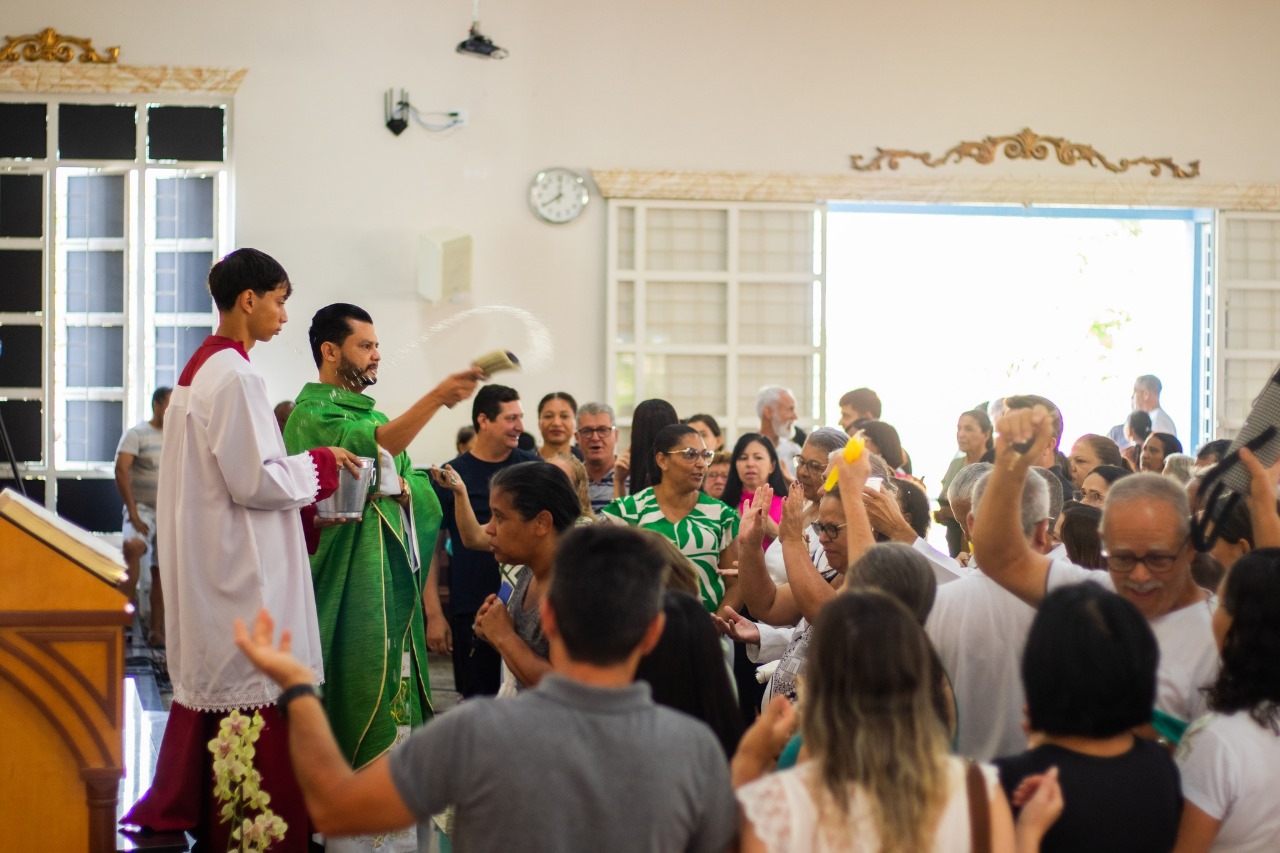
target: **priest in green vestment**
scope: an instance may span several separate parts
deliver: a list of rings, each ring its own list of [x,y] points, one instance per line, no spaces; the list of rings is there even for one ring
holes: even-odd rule
[[[289,451],[336,445],[374,461],[377,472],[361,520],[341,523],[318,521],[319,535],[311,559],[325,674],[323,702],[338,742],[351,765],[357,769],[383,754],[411,727],[425,722],[432,714],[427,665],[422,589],[440,525],[441,510],[427,474],[413,470],[406,448],[441,406],[451,406],[472,395],[484,374],[476,368],[451,375],[394,420],[379,412],[364,391],[376,382],[380,359],[378,340],[370,315],[356,306],[339,302],[317,311],[309,331],[311,349],[319,371],[319,381],[304,385],[283,433]]]

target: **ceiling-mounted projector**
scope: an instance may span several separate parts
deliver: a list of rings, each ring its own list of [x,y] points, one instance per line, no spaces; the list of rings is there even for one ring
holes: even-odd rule
[[[456,52],[492,59],[502,59],[508,57],[508,51],[498,46],[490,39],[480,32],[479,19],[479,0],[473,0],[473,15],[468,37],[457,45]]]

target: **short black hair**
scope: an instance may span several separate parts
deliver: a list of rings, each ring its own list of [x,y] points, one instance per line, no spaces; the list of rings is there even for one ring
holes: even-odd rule
[[[548,462],[538,460],[520,463],[500,469],[492,478],[489,485],[490,495],[499,489],[508,495],[515,510],[526,520],[531,520],[544,510],[548,512],[557,533],[562,533],[572,527],[581,514],[581,505],[574,488],[562,469]]]
[[[313,317],[308,334],[313,358],[318,368],[322,363],[321,346],[325,343],[334,343],[340,347],[352,333],[351,320],[372,324],[372,317],[363,309],[350,303],[334,303],[318,310]]]
[[[649,534],[640,530],[609,524],[597,524],[574,528],[562,538],[556,552],[554,574],[547,596],[565,650],[574,661],[604,666],[622,663],[636,649],[662,605],[663,582],[667,569],[667,556]]]
[[[172,392],[172,388],[167,386],[161,386],[156,388],[152,395],[151,402],[153,407],[169,397]]]
[[[226,255],[211,268],[208,278],[208,288],[219,312],[227,312],[231,310],[242,293],[251,289],[258,297],[284,286],[286,298],[292,294],[292,285],[284,268],[272,257],[258,250],[250,248],[240,248]]]
[[[472,414],[472,424],[478,431],[480,427],[478,419],[482,413],[489,421],[496,421],[505,403],[519,401],[520,397],[515,389],[504,385],[490,384],[480,388],[473,399]]]
[[[849,407],[856,411],[870,414],[873,419],[880,419],[882,412],[882,403],[876,392],[868,388],[859,388],[845,393],[839,400],[840,407]]]
[[[1173,434],[1161,432],[1152,432],[1148,438],[1154,437],[1163,447],[1165,456],[1175,453],[1183,453],[1183,447],[1179,439]]]
[[[1100,477],[1109,484],[1113,484],[1120,479],[1132,475],[1134,472],[1123,467],[1107,465],[1099,465],[1093,469],[1090,473]]]
[[[1095,738],[1109,738],[1150,722],[1156,696],[1156,670],[1160,652],[1150,626],[1133,604],[1093,583],[1080,583],[1051,592],[1043,601],[1029,631],[1022,661],[1022,672],[1031,730],[1057,736],[1074,735]]]
[[[714,436],[718,438],[722,437],[722,431],[717,421],[712,415],[704,413],[698,413],[683,419],[681,422],[687,425],[691,425],[695,423],[701,423],[705,425]]]

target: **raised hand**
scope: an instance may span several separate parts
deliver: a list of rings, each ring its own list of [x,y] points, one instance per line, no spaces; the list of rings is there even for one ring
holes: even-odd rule
[[[766,530],[765,520],[772,502],[773,492],[772,487],[766,484],[757,488],[749,505],[743,510],[743,514],[739,529],[740,542],[744,545],[761,546]]]
[[[1030,468],[1053,442],[1053,422],[1049,411],[1043,406],[1037,405],[1030,409],[1009,409],[997,420],[995,443],[995,465],[1009,470]]]
[[[474,366],[465,370],[452,374],[444,379],[433,391],[442,404],[449,408],[470,397],[474,394],[480,381],[485,380],[485,372],[480,368]]]
[[[430,475],[435,483],[441,487],[453,492],[456,497],[466,498],[467,492],[465,483],[451,465],[446,464],[443,468],[433,466],[429,469]]]
[[[1018,834],[1025,837],[1028,842],[1040,840],[1062,813],[1064,805],[1056,767],[1052,767],[1045,773],[1024,778],[1014,793],[1013,802],[1015,806],[1021,806],[1016,828]]]
[[[805,504],[804,486],[797,480],[791,484],[788,491],[788,496],[783,500],[782,515],[778,525],[778,539],[785,543],[791,541],[803,539],[803,516]]]
[[[282,632],[278,647],[273,643],[274,623],[269,612],[265,608],[258,611],[251,633],[241,619],[237,618],[233,626],[236,645],[257,669],[265,674],[284,689],[297,684],[314,683],[312,669],[290,654],[291,638],[287,630]]]
[[[909,544],[914,543],[917,537],[916,532],[906,521],[896,497],[893,493],[868,486],[863,486],[862,493],[867,514],[873,530],[878,532],[891,539]]]

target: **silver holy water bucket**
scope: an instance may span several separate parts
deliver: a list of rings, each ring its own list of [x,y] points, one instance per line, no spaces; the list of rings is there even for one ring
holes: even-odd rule
[[[375,460],[367,457],[358,457],[360,465],[360,477],[352,476],[348,470],[340,468],[338,474],[338,487],[334,494],[316,503],[318,517],[329,519],[362,519],[366,500],[376,472]]]

